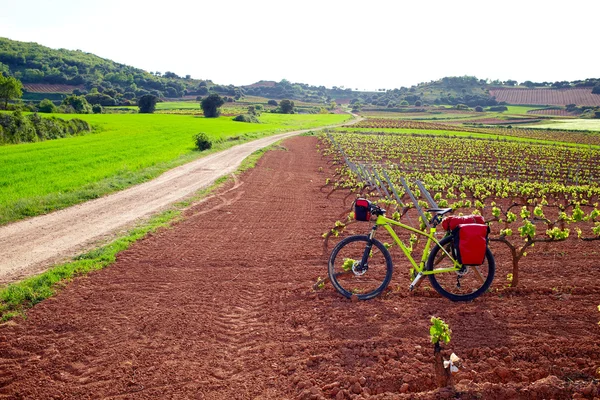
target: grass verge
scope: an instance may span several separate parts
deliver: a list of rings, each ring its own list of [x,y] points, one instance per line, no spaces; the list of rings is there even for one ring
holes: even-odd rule
[[[194,196],[176,204],[170,209],[156,216],[106,245],[77,256],[70,262],[54,266],[43,273],[9,285],[0,289],[0,323],[18,316],[25,317],[25,311],[45,299],[51,297],[70,282],[73,278],[84,275],[92,271],[103,269],[115,262],[118,253],[128,248],[135,242],[160,228],[168,227],[182,218],[182,211],[186,208],[209,195],[230,180],[230,175],[219,178],[210,186],[197,192]],[[246,157],[235,173],[238,174],[255,167],[257,161],[268,151],[279,145],[278,142],[272,145],[259,150]]]

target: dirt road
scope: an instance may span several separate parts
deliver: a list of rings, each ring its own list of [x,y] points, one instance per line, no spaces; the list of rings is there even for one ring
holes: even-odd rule
[[[285,138],[306,132],[319,130],[324,128],[318,128],[279,134],[242,144],[173,169],[153,180],[113,194],[62,210],[0,227],[0,284],[11,282],[42,271],[51,265],[68,259],[98,245],[129,227],[135,222],[148,217],[189,196],[201,189],[211,185],[215,180],[236,170],[243,159],[255,151]],[[358,122],[359,118],[346,123]]]

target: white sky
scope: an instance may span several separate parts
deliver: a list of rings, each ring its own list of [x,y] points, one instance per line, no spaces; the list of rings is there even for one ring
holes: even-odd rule
[[[369,1],[307,0],[288,1],[248,0],[147,1],[121,0],[0,0],[0,37],[37,43],[53,48],[78,49],[124,64],[150,71],[171,72],[200,79],[212,79],[215,83],[241,85],[250,84],[262,79],[279,81],[284,78],[294,82],[359,89],[395,88],[439,79],[445,76],[473,75],[482,79],[549,81],[600,78],[600,55],[598,51],[600,0],[545,1],[541,0],[466,1],[456,0],[373,0]]]

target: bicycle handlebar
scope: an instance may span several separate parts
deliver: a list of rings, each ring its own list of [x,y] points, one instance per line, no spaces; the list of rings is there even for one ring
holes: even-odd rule
[[[376,215],[385,215],[386,211],[386,210],[377,205],[373,203],[371,203],[371,211],[370,209],[371,214]]]

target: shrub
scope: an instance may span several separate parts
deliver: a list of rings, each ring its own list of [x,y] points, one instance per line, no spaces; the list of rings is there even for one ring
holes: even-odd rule
[[[47,99],[44,99],[39,103],[38,108],[39,112],[48,113],[55,113],[57,110],[57,108],[51,100]]]
[[[482,106],[476,106],[475,109],[476,112],[482,112],[484,111]]]
[[[278,104],[276,100],[268,100],[267,104],[273,106],[278,106]]]
[[[286,114],[293,114],[295,105],[294,102],[287,99],[281,100],[280,107],[281,113]]]
[[[201,132],[193,136],[196,147],[199,151],[209,150],[208,149],[212,148],[212,142],[208,136],[205,132]]]
[[[201,101],[201,107],[203,111],[205,117],[210,118],[218,117],[220,114],[220,107],[224,104],[224,100],[217,93],[213,93]]]
[[[63,105],[67,107],[69,106],[73,108],[76,113],[88,114],[92,111],[90,105],[84,96],[76,96],[72,95],[67,97],[63,100],[62,106]]]
[[[117,105],[117,101],[113,98],[110,96],[103,93],[96,93],[94,94],[89,94],[85,96],[86,100],[91,104],[98,104],[104,106],[113,106]]]
[[[502,106],[492,106],[488,108],[489,111],[502,112],[506,111],[509,109],[505,106],[501,105]]]
[[[79,119],[65,120],[53,117],[49,118],[42,118],[38,113],[23,116],[20,112],[16,112],[12,114],[0,114],[0,125],[2,133],[0,136],[0,143],[13,143],[34,142],[65,137],[91,131],[91,128],[88,122]]]
[[[138,101],[139,113],[153,113],[155,109],[156,105],[158,101],[158,97],[151,94],[146,94],[142,96],[141,96]]]
[[[251,114],[242,114],[233,118],[234,121],[250,123],[258,123],[260,122],[256,116]]]
[[[95,104],[92,106],[92,110],[94,114],[101,114],[103,111],[103,107],[99,104]]]

